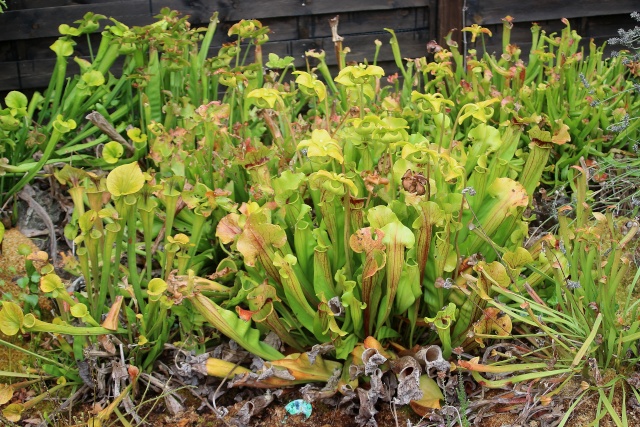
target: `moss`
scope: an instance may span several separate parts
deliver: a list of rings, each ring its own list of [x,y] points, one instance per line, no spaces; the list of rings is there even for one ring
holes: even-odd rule
[[[2,252],[0,256],[0,288],[3,293],[10,293],[17,301],[19,296],[23,291],[16,283],[16,279],[25,275],[25,262],[24,257],[18,253],[18,247],[23,244],[28,245],[33,251],[38,250],[37,246],[28,238],[16,229],[10,229],[6,231],[2,244]]]
[[[2,251],[0,257],[0,291],[4,294],[10,294],[14,300],[19,301],[19,296],[23,291],[16,283],[16,279],[25,275],[25,261],[23,256],[18,253],[18,247],[23,244],[27,244],[34,250],[38,249],[29,238],[26,237],[16,229],[10,229],[5,232],[2,244]],[[3,370],[13,371],[18,370],[19,362],[25,358],[25,354],[19,351],[8,348],[4,346],[0,346],[0,365]],[[8,337],[0,332],[0,339],[10,342],[17,345],[20,345],[19,339],[15,337]]]
[[[10,294],[13,300],[21,304],[20,295],[26,291],[17,285],[16,281],[26,274],[24,256],[19,254],[18,249],[21,245],[27,245],[32,251],[37,251],[40,249],[30,239],[22,234],[17,228],[6,230],[2,243],[2,251],[0,255],[0,285],[0,291],[4,294]],[[38,303],[43,313],[48,313],[53,307],[51,300],[40,295]]]

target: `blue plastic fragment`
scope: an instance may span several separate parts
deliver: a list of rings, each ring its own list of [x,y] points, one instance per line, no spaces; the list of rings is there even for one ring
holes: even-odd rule
[[[299,399],[292,401],[285,406],[287,412],[292,415],[304,414],[306,418],[310,418],[312,411],[312,407],[310,403],[302,399]]]

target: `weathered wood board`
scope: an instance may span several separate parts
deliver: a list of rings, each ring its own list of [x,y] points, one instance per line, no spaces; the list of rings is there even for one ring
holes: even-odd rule
[[[632,11],[640,11],[640,0],[583,0],[579,1],[545,0],[522,0],[515,2],[509,2],[498,0],[467,0],[468,8],[465,15],[466,26],[477,24],[489,29],[494,35],[490,38],[485,38],[486,49],[490,52],[502,52],[502,33],[503,17],[512,16],[514,27],[511,34],[511,43],[518,45],[524,53],[528,53],[531,46],[531,37],[530,28],[535,21],[547,34],[558,33],[564,28],[561,18],[567,18],[571,26],[582,38],[581,43],[585,45],[592,39],[599,45],[616,36],[620,28],[629,29],[639,24],[629,16]]]
[[[495,35],[486,41],[487,51],[501,51],[502,18],[509,15],[515,18],[512,39],[526,54],[529,50],[531,22],[537,22],[549,33],[562,30],[561,18],[566,17],[586,42],[592,37],[598,44],[617,34],[618,28],[631,28],[639,23],[629,18],[629,13],[640,8],[640,0],[521,0],[517,2],[498,0],[361,0],[342,0],[338,2],[323,0],[213,0],[209,1],[191,0],[7,0],[8,9],[0,17],[0,92],[16,89],[29,90],[45,87],[48,83],[56,57],[48,47],[57,39],[59,25],[80,19],[89,11],[110,16],[130,26],[149,24],[164,6],[190,16],[192,25],[205,26],[214,12],[218,10],[221,23],[212,44],[211,55],[230,38],[226,35],[230,26],[241,19],[258,19],[271,28],[270,40],[264,47],[264,51],[294,56],[298,65],[304,64],[304,52],[311,49],[333,50],[328,19],[340,14],[339,32],[345,39],[344,45],[351,48],[350,60],[357,61],[372,57],[376,38],[384,42],[378,62],[390,73],[396,68],[387,41],[389,36],[382,28],[391,28],[397,31],[404,57],[425,56],[425,44],[433,38],[441,42],[449,29],[477,23],[490,29]],[[75,55],[84,58],[89,58],[89,41],[79,39]],[[91,46],[98,47],[99,33],[90,38]],[[327,54],[328,63],[335,63],[334,55]],[[69,73],[76,72],[75,63],[70,63]],[[461,41],[459,31],[456,38]]]
[[[0,17],[0,87],[0,91],[41,88],[48,84],[55,61],[55,55],[49,48],[59,35],[58,27],[80,19],[88,12],[99,13],[116,19],[129,26],[150,24],[164,6],[190,16],[189,21],[195,26],[206,26],[215,10],[219,12],[220,25],[213,41],[210,54],[214,55],[222,44],[232,40],[226,35],[230,26],[241,19],[258,19],[271,29],[270,40],[263,48],[263,52],[294,56],[298,66],[305,65],[304,52],[310,49],[323,49],[333,53],[333,46],[328,19],[340,14],[339,33],[345,38],[344,45],[351,49],[349,60],[360,61],[373,56],[376,38],[384,42],[379,58],[381,65],[394,66],[391,50],[387,42],[390,35],[382,30],[389,27],[397,31],[403,55],[407,57],[424,56],[427,42],[435,37],[436,0],[344,0],[337,2],[322,0],[273,0],[265,2],[250,0],[189,1],[182,0],[7,0],[8,8]],[[78,38],[75,55],[85,59],[89,58],[89,41]],[[100,38],[98,33],[89,38],[93,49],[97,48]],[[70,60],[68,73],[78,72],[76,65]],[[327,54],[327,62],[334,65],[335,59],[332,54]]]

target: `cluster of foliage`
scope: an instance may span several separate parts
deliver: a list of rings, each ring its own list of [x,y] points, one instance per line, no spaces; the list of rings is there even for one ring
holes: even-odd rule
[[[315,67],[297,71],[292,57],[262,56],[269,30],[257,21],[241,21],[228,31],[236,40],[208,57],[217,22],[216,14],[206,31],[194,29],[174,12],[164,10],[153,25],[129,28],[116,20],[104,28],[98,52],[88,61],[75,57],[82,73],[66,80],[66,69],[76,38],[97,31],[104,16],[89,14],[74,27],[60,26],[62,37],[51,46],[58,58],[49,89],[29,100],[17,91],[9,94],[0,113],[0,133],[5,146],[0,164],[2,204],[11,199],[47,165],[67,164],[53,173],[59,183],[68,187],[75,209],[64,235],[76,245],[75,258],[66,258],[66,272],[82,277],[85,287],[71,291],[46,258],[31,259],[38,267],[40,291],[56,300],[60,316],[46,323],[12,302],[2,303],[0,330],[7,335],[30,332],[52,333],[58,345],[57,361],[45,358],[43,372],[58,379],[56,389],[86,382],[81,364],[91,347],[115,353],[117,342],[130,365],[131,387],[140,372],[150,372],[168,342],[202,353],[223,334],[266,362],[264,368],[281,374],[256,376],[249,370],[212,357],[207,363],[207,373],[223,377],[235,372],[237,385],[268,387],[337,379],[328,394],[357,389],[357,371],[371,376],[366,360],[374,352],[390,362],[375,369],[402,375],[406,360],[396,355],[410,348],[429,366],[432,343],[442,348],[436,360],[448,360],[454,351],[467,354],[493,340],[529,341],[537,350],[529,354],[504,355],[491,363],[460,359],[456,368],[468,370],[485,386],[494,387],[551,376],[590,378],[589,366],[628,368],[638,356],[634,343],[640,335],[636,304],[620,304],[617,297],[632,261],[625,253],[639,226],[633,220],[621,227],[611,213],[590,212],[589,174],[584,158],[606,157],[612,148],[625,149],[637,135],[638,120],[617,134],[611,129],[640,103],[621,57],[602,59],[603,48],[590,43],[586,54],[568,23],[559,36],[532,27],[533,46],[527,58],[508,40],[512,23],[505,19],[502,55],[462,53],[450,38],[447,48],[432,44],[433,56],[404,61],[393,30],[390,41],[400,74],[389,76],[376,63],[344,66],[332,77],[322,52],[306,52]],[[540,182],[556,187],[570,181],[576,198],[560,210],[558,236],[549,234],[524,247],[533,217],[525,213]],[[440,392],[428,369],[414,379],[420,392],[411,404],[419,412],[438,405]],[[15,421],[32,401],[6,406],[3,416]],[[115,410],[125,392],[92,421],[97,425]],[[306,352],[318,344],[331,344],[328,357]],[[473,42],[488,30],[469,26]],[[119,78],[113,70],[117,59],[124,60]],[[89,110],[91,124],[78,127]],[[591,385],[605,396],[597,377]],[[556,387],[545,396],[549,400],[563,388]],[[346,50],[339,50],[339,63],[345,64]],[[481,371],[498,377],[482,378]]]

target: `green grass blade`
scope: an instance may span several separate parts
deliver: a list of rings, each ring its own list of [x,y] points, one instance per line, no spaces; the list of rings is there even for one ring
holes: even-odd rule
[[[564,416],[561,420],[560,424],[558,424],[558,427],[564,427],[564,426],[567,422],[575,409],[580,403],[589,390],[587,390],[581,394],[571,405],[567,410]]]
[[[573,361],[571,366],[573,367],[577,366],[580,362],[582,358],[587,352],[591,344],[597,335],[598,329],[603,318],[602,313],[599,313],[596,318],[594,325],[591,332],[578,352],[575,357]]]
[[[607,411],[616,425],[618,427],[623,427],[628,424],[623,424],[618,415],[613,407],[611,402],[609,398],[607,397],[602,389],[598,389],[601,401],[604,405]],[[616,388],[614,387],[612,391]]]

